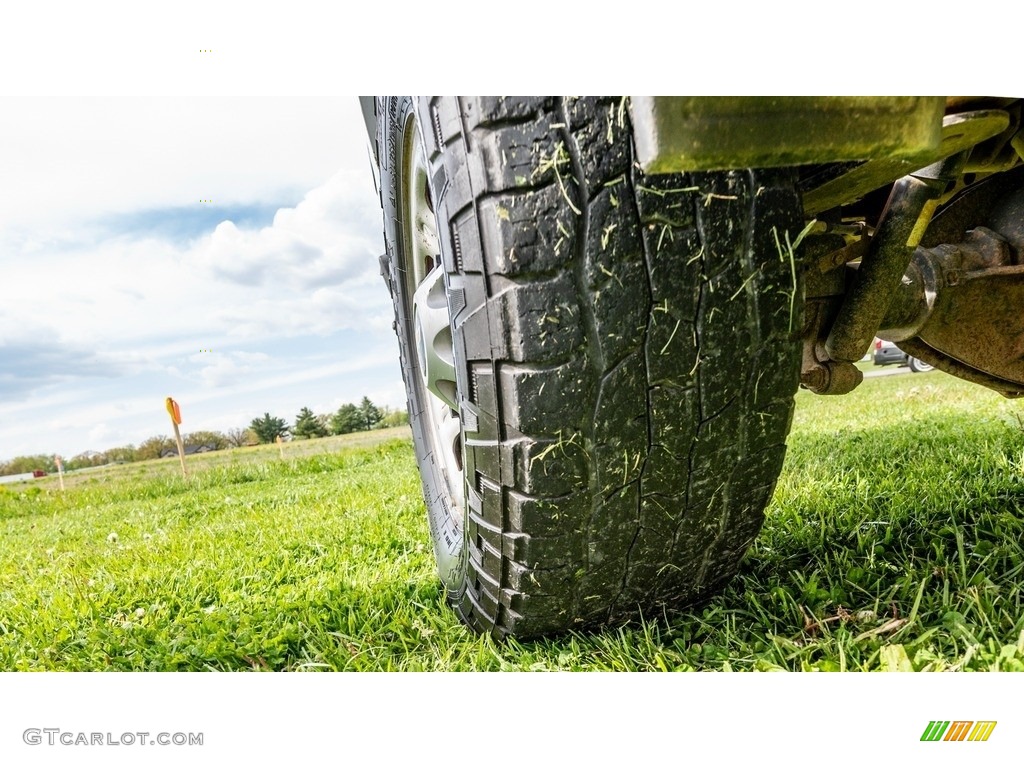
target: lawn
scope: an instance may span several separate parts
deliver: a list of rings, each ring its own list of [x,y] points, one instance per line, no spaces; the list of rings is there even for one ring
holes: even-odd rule
[[[183,480],[175,459],[75,473],[61,494],[54,478],[0,489],[0,669],[237,670],[548,670],[809,670],[1024,670],[1024,408],[991,392],[935,373],[870,378],[851,395],[831,399],[800,393],[786,465],[760,537],[727,592],[691,612],[621,628],[527,643],[496,643],[468,632],[442,603],[408,429],[287,444],[283,460],[274,446],[190,457],[190,478]]]

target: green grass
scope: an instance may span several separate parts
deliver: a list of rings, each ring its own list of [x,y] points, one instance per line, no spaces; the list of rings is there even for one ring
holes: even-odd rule
[[[443,603],[433,567],[419,480],[406,431],[286,445],[283,462],[274,447],[202,456],[190,461],[192,476],[183,481],[173,460],[76,474],[65,495],[56,490],[55,477],[0,492],[0,670],[86,670],[264,669],[417,670],[917,669],[1024,670],[1024,436],[1021,405],[937,373],[870,378],[851,395],[829,399],[801,393],[787,461],[763,531],[728,590],[697,610],[600,632],[504,646],[466,631]]]
[[[229,449],[190,456],[186,457],[187,469],[201,471],[212,468],[264,462],[280,458],[291,459],[320,454],[342,448],[379,443],[381,439],[409,435],[408,427],[370,431],[310,440],[297,440],[286,442],[280,447],[274,444]],[[176,454],[173,458],[149,460],[116,465],[108,465],[65,473],[64,482],[67,489],[83,485],[93,485],[127,477],[139,479],[161,478],[179,476],[182,470]],[[23,491],[33,487],[52,490],[59,490],[59,477],[55,474],[50,474],[43,478],[21,481],[3,486],[10,490]]]

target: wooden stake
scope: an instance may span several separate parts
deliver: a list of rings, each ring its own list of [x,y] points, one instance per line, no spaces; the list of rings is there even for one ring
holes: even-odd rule
[[[55,456],[55,461],[58,472],[60,489],[64,493],[65,489],[63,478],[63,472],[62,461],[60,456]]]
[[[180,433],[178,425],[172,418],[172,423],[176,440],[183,477],[183,478],[187,478],[187,474],[185,465],[183,440]]]
[[[279,447],[279,451],[280,457],[283,461],[284,456],[283,451],[283,441],[281,435],[277,435],[276,440]]]

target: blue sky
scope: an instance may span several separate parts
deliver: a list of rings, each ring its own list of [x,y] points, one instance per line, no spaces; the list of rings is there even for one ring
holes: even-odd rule
[[[210,233],[221,222],[230,221],[240,228],[253,229],[272,225],[274,216],[281,207],[293,207],[301,201],[302,193],[298,192],[291,201],[283,199],[275,203],[256,203],[229,205],[193,203],[182,206],[133,211],[111,215],[107,220],[99,222],[102,228],[101,232],[108,237],[129,236],[139,237],[156,236],[183,244]]]

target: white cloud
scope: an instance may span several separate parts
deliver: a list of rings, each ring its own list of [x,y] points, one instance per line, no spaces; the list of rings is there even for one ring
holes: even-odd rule
[[[0,286],[0,302],[6,318],[0,316],[0,337],[7,343],[31,337],[38,344],[68,345],[152,367],[164,353],[214,347],[223,340],[284,338],[309,334],[324,335],[343,329],[384,328],[391,320],[390,300],[378,274],[376,254],[380,249],[380,213],[363,193],[354,173],[341,170],[292,208],[280,208],[270,227],[242,230],[230,222],[221,223],[214,232],[190,244],[178,245],[163,239],[116,237],[79,249],[50,251],[4,266],[5,279]],[[226,381],[225,375],[210,371],[209,383]]]
[[[112,435],[112,430],[104,423],[100,423],[91,429],[88,434],[89,441],[94,444],[100,444]]]
[[[188,358],[193,362],[203,364],[198,373],[198,377],[204,387],[220,388],[237,385],[259,374],[260,370],[269,359],[268,355],[256,353],[232,352],[230,353],[198,353]]]
[[[217,316],[228,328],[230,336],[251,338],[262,335],[322,334],[343,328],[379,327],[390,315],[390,302],[379,278],[376,255],[383,249],[379,206],[361,191],[361,174],[343,170],[305,196],[296,207],[279,209],[271,226],[256,230],[240,229],[230,222],[224,222],[186,254],[184,259],[228,292],[249,288],[265,288],[257,301],[242,301],[218,308]]]

